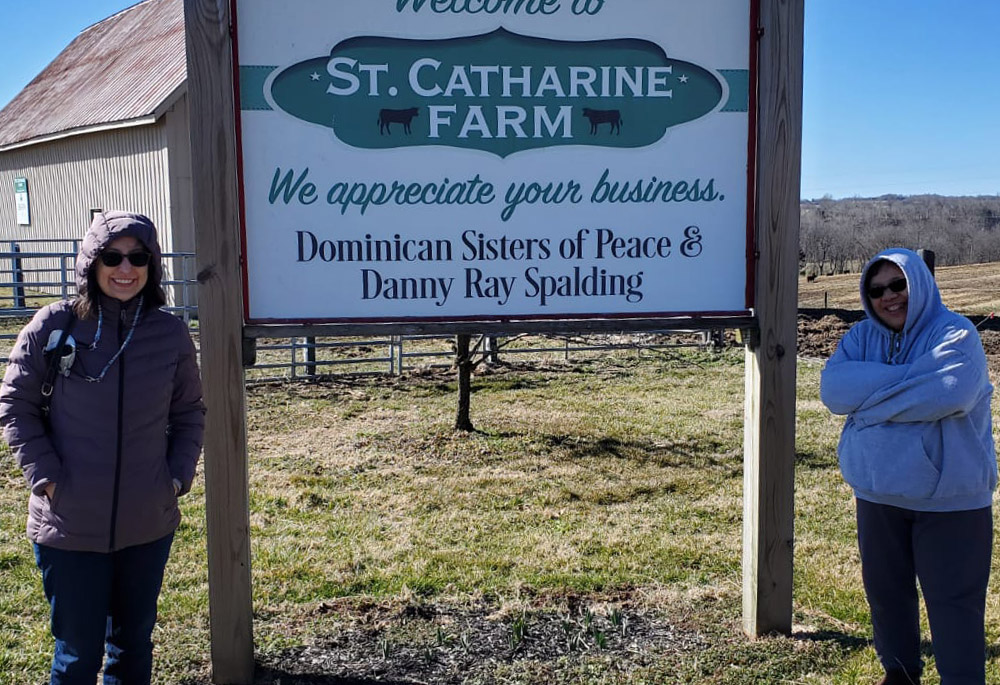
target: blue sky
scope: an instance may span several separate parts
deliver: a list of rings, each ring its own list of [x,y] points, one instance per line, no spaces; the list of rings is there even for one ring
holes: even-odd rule
[[[806,0],[802,198],[872,196],[887,194],[1000,195],[1000,0]],[[57,55],[82,29],[133,4],[135,0],[16,0],[3,3],[4,33],[0,46],[0,105],[4,105]]]
[[[1000,0],[806,0],[804,79],[802,197],[815,198],[828,193],[834,197],[933,192],[945,195],[1000,194]]]

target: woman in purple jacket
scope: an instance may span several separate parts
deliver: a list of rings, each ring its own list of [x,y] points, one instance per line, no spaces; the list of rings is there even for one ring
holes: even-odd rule
[[[58,302],[41,309],[19,335],[0,389],[0,425],[31,489],[27,529],[50,606],[55,649],[50,678],[52,685],[93,684],[103,663],[105,685],[149,683],[152,669],[152,635],[159,591],[173,536],[181,517],[176,499],[190,490],[202,444],[205,411],[195,349],[184,322],[159,308],[163,303],[161,254],[154,225],[145,216],[121,212],[97,213],[76,260],[78,296],[73,302]],[[59,354],[54,382],[45,382],[52,355]],[[61,349],[57,343],[69,328]]]

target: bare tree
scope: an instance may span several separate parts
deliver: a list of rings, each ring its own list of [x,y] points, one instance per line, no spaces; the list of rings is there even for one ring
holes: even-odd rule
[[[475,430],[470,417],[471,395],[471,377],[474,364],[471,355],[471,334],[459,334],[456,338],[456,364],[458,372],[458,396],[455,429],[470,432]]]
[[[801,270],[807,274],[830,274],[859,268],[872,254],[891,246],[932,249],[936,254],[939,265],[1000,261],[1000,196],[948,197],[933,195],[908,196],[886,195],[881,197],[834,200],[828,196],[818,200],[802,201],[801,206],[800,248],[803,255]]]

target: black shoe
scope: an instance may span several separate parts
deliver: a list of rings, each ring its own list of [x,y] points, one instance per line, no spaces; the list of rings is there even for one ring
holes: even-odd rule
[[[887,670],[885,677],[876,685],[920,685],[921,680],[921,676],[920,672],[912,672],[901,669]]]

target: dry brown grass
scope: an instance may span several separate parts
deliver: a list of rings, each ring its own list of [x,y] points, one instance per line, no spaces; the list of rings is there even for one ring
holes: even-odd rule
[[[565,363],[522,362],[483,372],[474,379],[473,417],[478,433],[453,432],[454,382],[451,372],[325,380],[318,383],[258,385],[249,389],[250,502],[257,656],[273,673],[263,673],[261,683],[329,685],[337,675],[377,682],[619,684],[684,682],[738,685],[786,682],[851,685],[875,682],[878,672],[860,580],[850,491],[837,473],[835,447],[841,423],[818,402],[819,363],[799,364],[796,456],[794,637],[748,641],[739,632],[741,577],[743,355],[737,348],[715,355],[686,349],[675,354],[600,353]],[[51,642],[40,582],[23,533],[24,484],[8,452],[0,448],[0,681],[28,685],[43,680]],[[204,484],[200,479],[183,504],[185,517],[170,561],[156,638],[158,685],[209,683]],[[1000,264],[941,269],[945,302],[965,313],[987,313],[995,304]],[[585,609],[597,613],[601,629],[610,632],[609,613],[617,607],[633,625],[604,650],[591,634],[584,646],[568,647],[561,622],[579,625]],[[834,307],[856,307],[856,274],[802,282],[803,307],[826,290]],[[988,609],[989,678],[1000,683],[1000,575],[994,574]],[[528,621],[524,648],[511,646],[512,626],[523,615]]]
[[[987,315],[991,312],[1000,312],[1000,262],[993,263],[938,267],[935,273],[945,306],[966,315]],[[830,308],[860,310],[859,295],[859,273],[817,277],[812,283],[801,277],[799,281],[799,308]]]

